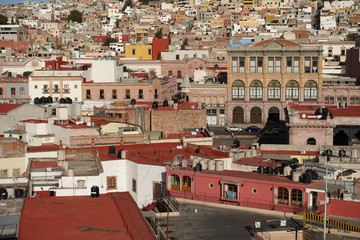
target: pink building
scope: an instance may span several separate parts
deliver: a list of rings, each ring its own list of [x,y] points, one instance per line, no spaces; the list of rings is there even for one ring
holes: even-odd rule
[[[248,207],[266,209],[285,212],[299,212],[310,207],[322,208],[324,197],[321,193],[323,190],[317,188],[323,181],[316,181],[308,184],[292,181],[286,177],[280,176],[257,173],[226,170],[219,171],[211,170],[204,170],[197,172],[190,168],[183,169],[174,167],[168,167],[166,172],[167,178],[167,188],[169,195],[181,198],[210,202]]]

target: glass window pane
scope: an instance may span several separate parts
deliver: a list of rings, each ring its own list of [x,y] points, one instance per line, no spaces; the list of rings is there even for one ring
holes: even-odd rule
[[[281,57],[276,57],[276,65],[275,72],[277,73],[281,73]]]
[[[232,58],[232,73],[237,73],[238,71],[238,62],[237,59],[239,58],[233,57]]]
[[[269,57],[268,60],[268,73],[273,73],[274,71],[274,58],[273,57]]]

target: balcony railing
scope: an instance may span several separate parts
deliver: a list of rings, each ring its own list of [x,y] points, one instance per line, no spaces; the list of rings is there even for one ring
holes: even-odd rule
[[[63,89],[63,92],[66,93],[70,93],[70,90],[68,89]]]

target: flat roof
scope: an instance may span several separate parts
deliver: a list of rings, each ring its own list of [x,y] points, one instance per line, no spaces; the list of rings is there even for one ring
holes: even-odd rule
[[[88,196],[54,197],[43,198],[39,197],[25,199],[20,221],[18,239],[75,239],[79,240],[98,239],[121,239],[125,240],[129,239],[156,239],[131,196],[128,192],[100,195],[99,199]]]

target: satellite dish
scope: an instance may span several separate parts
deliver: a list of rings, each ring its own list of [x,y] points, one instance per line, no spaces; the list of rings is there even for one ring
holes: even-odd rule
[[[191,109],[195,109],[195,106],[193,105],[191,105]]]
[[[88,122],[87,125],[89,128],[91,126],[91,122]]]
[[[210,134],[210,136],[214,136],[214,132],[212,131],[208,134]]]
[[[145,144],[148,145],[150,144],[148,143],[150,143],[148,139],[146,141],[145,139]]]
[[[10,131],[11,129],[12,131],[12,127],[10,125],[7,129]]]
[[[302,118],[305,119],[306,118],[306,114],[302,114]]]
[[[199,129],[197,128],[194,130],[197,132],[199,132]]]

